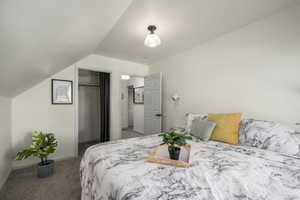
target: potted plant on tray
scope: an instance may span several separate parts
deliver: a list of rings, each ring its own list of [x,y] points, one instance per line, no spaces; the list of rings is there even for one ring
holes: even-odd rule
[[[170,159],[175,160],[179,160],[180,151],[181,149],[180,147],[184,145],[186,145],[186,140],[189,140],[193,138],[190,136],[185,132],[176,132],[176,129],[172,128],[167,132],[162,133],[158,136],[161,136],[163,140],[162,146],[164,144],[168,144],[168,148]]]
[[[30,148],[24,150],[17,153],[16,161],[17,160],[22,160],[26,159],[31,156],[37,157],[41,159],[41,162],[37,164],[37,174],[39,178],[44,178],[50,176],[54,173],[54,160],[48,160],[48,156],[56,151],[56,146],[57,148],[58,143],[56,139],[53,134],[46,134],[42,132],[35,131],[33,135],[32,136],[32,143],[30,147]]]

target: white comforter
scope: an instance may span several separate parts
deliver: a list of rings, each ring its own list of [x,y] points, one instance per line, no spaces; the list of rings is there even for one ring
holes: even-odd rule
[[[146,162],[148,155],[157,145],[161,143],[161,139],[156,135],[152,136],[122,140],[96,145],[91,147],[86,151],[81,163],[80,173],[81,171],[82,200],[205,200],[236,200],[293,200],[300,199],[300,159],[284,156],[274,152],[249,147],[237,146],[215,142],[199,142],[193,141],[189,142],[192,146],[191,164],[189,168],[180,168],[152,163]]]

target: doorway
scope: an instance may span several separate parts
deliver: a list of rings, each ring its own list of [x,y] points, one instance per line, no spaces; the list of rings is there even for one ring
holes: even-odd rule
[[[127,75],[123,75],[121,78],[121,91],[122,123],[122,138],[128,138],[144,136],[144,77],[132,76]]]
[[[109,141],[110,106],[110,74],[108,73],[79,69],[78,72],[78,155],[82,156],[85,151],[88,147],[98,143],[103,142]]]

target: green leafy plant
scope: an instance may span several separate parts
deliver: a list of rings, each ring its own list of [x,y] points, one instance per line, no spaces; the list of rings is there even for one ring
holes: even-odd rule
[[[56,151],[56,147],[58,146],[58,143],[56,139],[53,134],[46,134],[42,132],[35,131],[32,136],[32,143],[30,147],[30,148],[24,150],[17,153],[16,161],[17,160],[22,160],[26,159],[31,156],[37,157],[41,159],[41,165],[47,165],[48,163],[48,156]]]
[[[176,146],[181,146],[186,144],[186,140],[190,140],[193,138],[190,136],[185,132],[176,132],[176,129],[172,128],[167,132],[165,132],[158,135],[161,136],[163,140],[163,143],[161,144],[167,144],[169,145],[168,149],[172,151],[173,150],[179,147]]]

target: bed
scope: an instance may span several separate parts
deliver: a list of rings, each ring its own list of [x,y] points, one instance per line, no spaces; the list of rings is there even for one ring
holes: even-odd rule
[[[216,200],[245,200],[293,200],[300,199],[300,159],[290,156],[282,155],[276,152],[245,146],[238,146],[214,141],[202,142],[195,139],[188,142],[192,145],[191,158],[191,165],[187,168],[181,168],[150,163],[146,161],[149,154],[155,147],[161,143],[161,138],[157,135],[121,140],[96,145],[89,148],[85,153],[82,159],[80,169],[82,192],[82,200]]]

